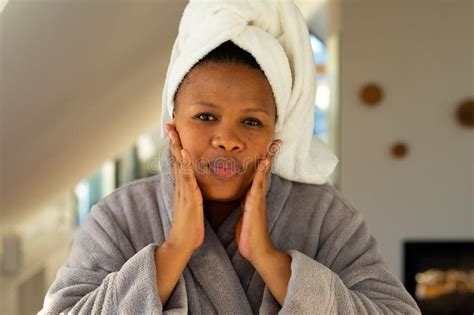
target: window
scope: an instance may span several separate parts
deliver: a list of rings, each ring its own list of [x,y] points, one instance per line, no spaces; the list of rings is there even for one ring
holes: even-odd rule
[[[317,136],[328,143],[329,137],[328,121],[329,121],[330,92],[328,80],[328,76],[326,71],[327,59],[327,49],[323,42],[310,33],[310,40],[314,59],[316,64],[315,69],[316,84],[317,86],[315,104],[315,124],[313,132],[313,135]]]

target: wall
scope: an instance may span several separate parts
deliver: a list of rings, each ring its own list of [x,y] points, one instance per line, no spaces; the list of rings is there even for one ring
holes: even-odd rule
[[[141,134],[157,127],[160,115],[161,93],[172,45],[176,36],[178,23],[186,1],[180,0],[171,2],[164,1],[74,2],[51,1],[47,2],[10,1],[0,16],[1,37],[0,128],[0,228],[26,219],[57,195],[67,192],[81,179],[99,168],[104,161],[120,154]]]
[[[473,183],[474,131],[459,127],[454,118],[455,106],[463,99],[474,96],[473,7],[474,3],[470,0],[442,1],[351,1],[341,1],[340,11],[341,45],[341,79],[341,191],[364,215],[371,231],[377,239],[384,257],[395,273],[402,277],[402,241],[407,238],[431,239],[474,238]],[[379,108],[368,108],[358,102],[358,91],[366,82],[376,81],[384,89],[385,97]],[[389,153],[391,144],[399,140],[406,141],[410,150],[406,159],[394,160]]]

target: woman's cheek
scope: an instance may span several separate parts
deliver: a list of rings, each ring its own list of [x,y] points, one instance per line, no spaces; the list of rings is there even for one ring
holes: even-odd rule
[[[183,148],[189,152],[192,162],[195,168],[195,171],[199,171],[206,168],[205,167],[207,164],[205,160],[202,159],[202,157],[205,153],[207,149],[205,135],[196,130],[187,129],[183,134],[182,140],[182,144]],[[199,134],[199,137],[195,136]]]
[[[178,131],[180,138],[182,146],[185,149],[191,154],[191,157],[193,157],[193,153],[196,151],[196,147],[199,147],[199,137],[195,136],[200,133],[195,133],[198,131],[194,131],[194,128],[190,128],[189,126],[185,126],[184,128],[180,128]]]

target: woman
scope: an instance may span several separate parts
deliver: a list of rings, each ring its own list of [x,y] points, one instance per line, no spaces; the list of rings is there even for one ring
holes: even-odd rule
[[[244,35],[220,42],[191,63],[179,58],[176,43],[164,90],[163,126],[170,142],[163,154],[161,175],[135,181],[117,190],[96,204],[79,232],[68,259],[58,272],[56,279],[48,291],[42,313],[162,313],[211,313],[364,314],[390,313],[419,314],[418,306],[385,265],[360,213],[325,181],[335,165],[334,160],[322,158],[324,150],[320,143],[304,142],[313,129],[301,112],[313,106],[298,82],[315,83],[302,73],[286,49],[288,68],[273,72],[258,53],[259,60],[241,47],[248,43]],[[187,6],[180,29],[182,35],[192,14],[204,18],[196,12],[223,12],[228,24],[229,12],[252,13],[244,4],[221,2],[214,7],[192,7],[199,2],[194,0]],[[295,10],[290,2],[269,2],[279,14],[271,14],[282,21],[287,16],[283,11]],[[311,161],[319,167],[294,167],[302,161]],[[297,128],[302,138],[291,137]],[[214,35],[199,33],[194,38]],[[308,34],[299,28],[302,38]],[[262,41],[270,39],[263,34]]]

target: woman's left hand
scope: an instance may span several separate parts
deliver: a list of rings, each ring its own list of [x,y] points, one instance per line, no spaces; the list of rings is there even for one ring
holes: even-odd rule
[[[271,170],[272,160],[274,156],[278,151],[283,141],[278,139],[273,141],[264,159],[259,161],[251,186],[247,192],[242,203],[242,213],[236,227],[235,234],[237,244],[241,255],[254,265],[256,263],[272,253],[276,249],[272,242],[268,230],[267,219],[266,195],[268,184],[268,174]]]

